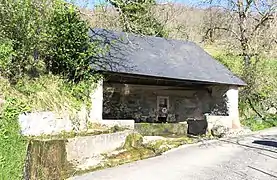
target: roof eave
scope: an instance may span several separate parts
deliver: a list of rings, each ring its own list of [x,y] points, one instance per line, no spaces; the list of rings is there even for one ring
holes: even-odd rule
[[[240,83],[232,83],[224,82],[212,81],[208,81],[193,79],[183,79],[171,77],[157,76],[150,75],[146,74],[136,74],[134,73],[118,72],[106,70],[98,70],[99,73],[119,74],[132,76],[136,76],[152,78],[164,79],[164,80],[168,79],[168,80],[185,81],[194,82],[200,84],[223,85],[237,86],[241,87],[246,86],[248,85],[243,81]]]

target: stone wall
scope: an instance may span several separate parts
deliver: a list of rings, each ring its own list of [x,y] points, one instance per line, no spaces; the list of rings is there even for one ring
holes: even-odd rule
[[[135,120],[103,120],[102,119],[101,124],[106,126],[110,128],[116,126],[118,126],[124,128],[130,129],[134,129],[135,122],[133,121]]]
[[[155,122],[157,115],[157,96],[165,96],[169,97],[169,116],[168,120],[174,122],[181,122],[187,120],[187,118],[204,119],[204,114],[209,113],[215,115],[228,115],[227,110],[225,94],[228,89],[228,86],[219,86],[195,88],[184,88],[160,86],[131,85],[126,84],[104,83],[103,112],[103,119],[140,119],[149,122]]]
[[[71,176],[75,175],[75,170],[82,169],[86,169],[92,166],[99,164],[103,159],[103,153],[108,153],[113,151],[120,147],[122,147],[124,143],[127,136],[134,131],[127,130],[127,131],[118,132],[109,134],[104,134],[64,139],[61,138],[56,140],[53,139],[49,140],[33,140],[29,141],[27,152],[27,156],[25,164],[24,172],[24,176],[26,180],[48,179],[55,180],[66,179]]]
[[[217,125],[221,125],[230,128],[240,128],[239,111],[238,102],[239,98],[239,94],[238,87],[236,86],[217,87],[219,86],[213,88],[213,95],[216,107],[215,105],[212,109],[211,107],[211,113],[206,114],[206,118],[208,122],[209,126],[209,129]]]
[[[66,156],[66,151],[65,147],[66,143],[66,140],[50,140],[46,141],[40,140],[31,140],[28,145],[27,152],[27,156],[25,160],[24,171],[24,180],[55,180],[66,179],[68,173],[70,173],[71,168],[71,164],[67,161]]]
[[[208,123],[208,129],[210,130],[214,127],[219,126],[223,126],[228,128],[232,128],[232,118],[231,120],[230,116],[220,116],[210,115],[206,115],[206,119]]]
[[[21,134],[25,136],[29,136],[52,135],[57,135],[61,133],[68,132],[86,132],[88,129],[88,121],[85,116],[81,115],[78,116],[78,120],[72,121],[68,115],[60,116],[52,112],[35,112],[33,113],[25,113],[19,115],[19,123],[21,130]],[[92,123],[97,123],[98,125],[102,125],[107,128],[111,128],[116,126],[128,129],[134,129],[134,120],[103,120]]]
[[[73,162],[73,164],[79,168],[84,169],[90,166],[96,165],[100,160],[101,162],[102,155],[103,153],[107,153],[113,151],[118,148],[123,146],[124,143],[127,136],[133,132],[134,131],[128,130],[125,131],[107,134],[102,134],[93,136],[75,137],[77,138],[68,139],[66,145],[67,159],[69,162]],[[87,162],[88,159],[91,162]]]
[[[228,91],[229,87],[227,86],[212,86],[211,88],[210,86],[212,101],[213,102],[211,108],[210,106],[210,110],[209,114],[215,116],[226,116],[230,115],[228,113],[227,101],[227,97],[226,92]]]
[[[136,123],[135,126],[135,131],[139,133],[144,136],[158,136],[175,135],[186,135],[188,126],[186,123],[168,123],[164,124],[158,123]]]
[[[58,134],[62,132],[69,132],[75,129],[74,123],[70,120],[69,116],[64,116],[62,117],[58,116],[52,112],[35,112],[33,113],[28,113],[19,115],[19,124],[21,128],[21,134],[25,136],[31,136],[50,135],[54,135]]]

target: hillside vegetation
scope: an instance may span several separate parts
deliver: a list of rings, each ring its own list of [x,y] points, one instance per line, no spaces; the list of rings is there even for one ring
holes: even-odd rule
[[[90,66],[91,58],[95,53],[100,53],[96,44],[91,43],[87,33],[89,27],[87,22],[83,21],[79,13],[74,6],[65,3],[59,0],[50,2],[50,4],[43,1],[30,0],[14,1],[0,1],[0,100],[0,179],[6,180],[9,179],[16,180],[23,179],[23,167],[26,155],[26,151],[28,139],[20,135],[20,128],[18,124],[18,115],[24,112],[47,111],[53,111],[59,114],[69,114],[73,120],[78,112],[82,107],[90,108],[90,103],[89,96],[98,77]]]
[[[266,4],[261,4],[257,1],[226,0],[237,6],[222,6],[214,3],[196,7],[189,7],[179,4],[158,4],[153,0],[136,1],[130,0],[107,0],[106,4],[98,5],[91,9],[77,7],[62,0],[41,1],[37,0],[24,0],[19,1],[7,0],[0,2],[0,139],[0,179],[7,179],[18,180],[23,178],[23,168],[28,140],[19,134],[18,115],[23,112],[40,111],[54,111],[58,113],[67,113],[73,118],[81,107],[91,108],[89,97],[93,86],[100,76],[95,74],[91,64],[103,63],[93,58],[97,54],[105,53],[109,48],[99,47],[96,42],[91,42],[87,32],[90,27],[97,27],[125,31],[139,34],[194,41],[204,48],[218,60],[247,82],[248,86],[241,89],[240,94],[240,112],[243,123],[256,130],[276,125],[276,114],[268,112],[273,108],[277,109],[277,68],[276,39],[277,35],[276,2],[270,1]]]

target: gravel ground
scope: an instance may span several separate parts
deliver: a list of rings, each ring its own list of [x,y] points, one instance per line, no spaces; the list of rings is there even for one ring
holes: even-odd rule
[[[72,180],[277,180],[277,128],[257,133],[249,136],[209,142],[205,142],[201,144],[190,146],[184,146],[169,152],[161,156],[124,165],[117,167],[94,172],[72,178]]]

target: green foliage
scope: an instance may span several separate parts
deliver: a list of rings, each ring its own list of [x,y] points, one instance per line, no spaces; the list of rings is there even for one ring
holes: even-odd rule
[[[176,148],[180,146],[185,144],[189,144],[197,142],[197,140],[196,139],[192,139],[185,136],[184,136],[180,138],[163,139],[151,142],[145,145],[145,148],[153,150],[153,151],[156,155],[160,155],[165,152],[171,149]]]
[[[108,0],[118,11],[120,13],[120,17],[123,30],[126,32],[130,32],[143,35],[148,35],[162,37],[167,37],[168,33],[165,29],[164,25],[163,24],[159,22],[159,20],[154,17],[152,11],[152,7],[156,4],[155,0]]]
[[[255,61],[252,59],[253,66],[249,66],[248,71],[251,78],[245,81],[248,83],[247,87],[241,88],[240,95],[240,113],[242,117],[248,119],[255,116],[258,112],[260,116],[267,116],[267,110],[271,107],[277,107],[277,63],[276,59],[270,59],[262,58],[258,60],[260,61]],[[243,61],[241,57],[236,55],[230,54],[219,53],[214,57],[227,67],[238,76],[244,78]]]
[[[0,77],[0,114],[0,179],[22,179],[23,166],[26,153],[26,145],[27,141],[19,134],[20,128],[18,124],[18,115],[24,112],[35,111],[53,111],[60,114],[68,114],[74,118],[76,114],[84,105],[88,108],[90,107],[90,95],[94,84],[100,76],[92,75],[91,60],[91,56],[103,50],[95,44],[90,43],[87,23],[81,19],[79,11],[71,5],[66,4],[61,0],[55,0],[51,1],[45,0],[40,1],[36,0],[24,0],[20,1],[6,0],[0,2]],[[5,100],[4,104],[1,100]]]
[[[0,2],[1,11],[0,14],[0,44],[0,70],[1,74],[16,83],[19,79],[25,76],[32,77],[38,77],[38,76],[51,73],[55,75],[59,75],[69,81],[79,82],[83,80],[89,80],[92,76],[92,70],[91,57],[95,54],[102,50],[96,44],[91,42],[88,33],[89,27],[86,21],[82,19],[78,10],[72,5],[66,3],[61,0],[48,1],[26,0],[16,2],[9,0]]]
[[[30,79],[26,78],[18,81],[17,85],[13,85],[8,81],[4,79],[0,79],[0,85],[1,99],[0,103],[3,103],[1,108],[0,125],[0,179],[12,179],[16,180],[21,178],[23,170],[23,165],[26,154],[26,139],[19,134],[20,129],[18,125],[18,115],[24,112],[50,110],[59,113],[68,114],[73,117],[83,104],[89,104],[90,100],[88,95],[78,93],[83,91],[83,85],[75,85],[72,83],[67,82],[57,76],[49,75],[47,76],[42,76],[36,79]],[[96,135],[104,132],[94,132]],[[108,129],[107,132],[110,132],[114,130]],[[5,97],[5,103],[1,100]]]
[[[0,74],[1,76],[9,74],[11,74],[11,70],[12,69],[8,68],[12,66],[12,57],[14,54],[12,41],[5,39],[0,39]]]
[[[8,81],[4,79],[0,79],[0,91],[3,97],[17,97],[34,111],[53,111],[57,113],[65,113],[73,117],[80,108],[85,105],[89,109],[91,105],[90,93],[93,89],[92,85],[98,78],[80,82],[81,83],[75,84],[67,81],[57,76],[51,75],[46,75],[39,78],[31,79],[28,78],[20,79],[17,84],[13,85]]]
[[[13,49],[12,53],[9,53],[9,61],[4,63],[2,61],[0,66],[2,73],[4,70],[5,74],[4,75],[12,80],[16,80],[26,74],[32,73],[36,65],[40,63],[38,55],[41,48],[41,43],[42,39],[41,35],[44,31],[45,18],[43,18],[47,12],[42,10],[44,1],[29,0],[15,1],[9,0],[1,1],[0,4],[1,11],[0,12],[0,42],[6,41],[10,46],[9,50]],[[8,52],[6,51],[4,54]]]
[[[26,104],[19,99],[13,98],[7,98],[2,108],[0,119],[0,173],[0,179],[9,179],[18,180],[22,179],[22,175],[25,157],[26,157],[26,149],[27,141],[19,134],[20,128],[18,125],[18,115],[23,112],[29,111],[30,109]]]
[[[249,127],[252,131],[256,131],[265,129],[273,127],[277,127],[277,117],[268,117],[264,120],[261,119],[257,118],[259,119],[252,118],[244,119],[241,123],[245,126]]]
[[[141,134],[137,133],[133,133],[129,135],[126,138],[123,148],[128,150],[129,149],[142,147],[143,140],[143,136]]]
[[[243,60],[239,57],[231,54],[227,54],[221,53],[214,56],[214,58],[218,60],[220,62],[230,70],[238,76],[242,76],[243,72],[243,68],[242,70],[243,64]]]
[[[78,11],[74,6],[70,5],[66,5],[63,3],[57,3],[53,11],[50,15],[49,21],[47,25],[48,26],[47,31],[47,54],[45,59],[45,63],[47,67],[47,70],[56,75],[60,75],[66,78],[75,82],[78,82],[84,79],[90,79],[92,71],[91,58],[94,53],[94,49],[96,49],[96,45],[90,42],[90,39],[88,35],[88,24],[82,20]]]

